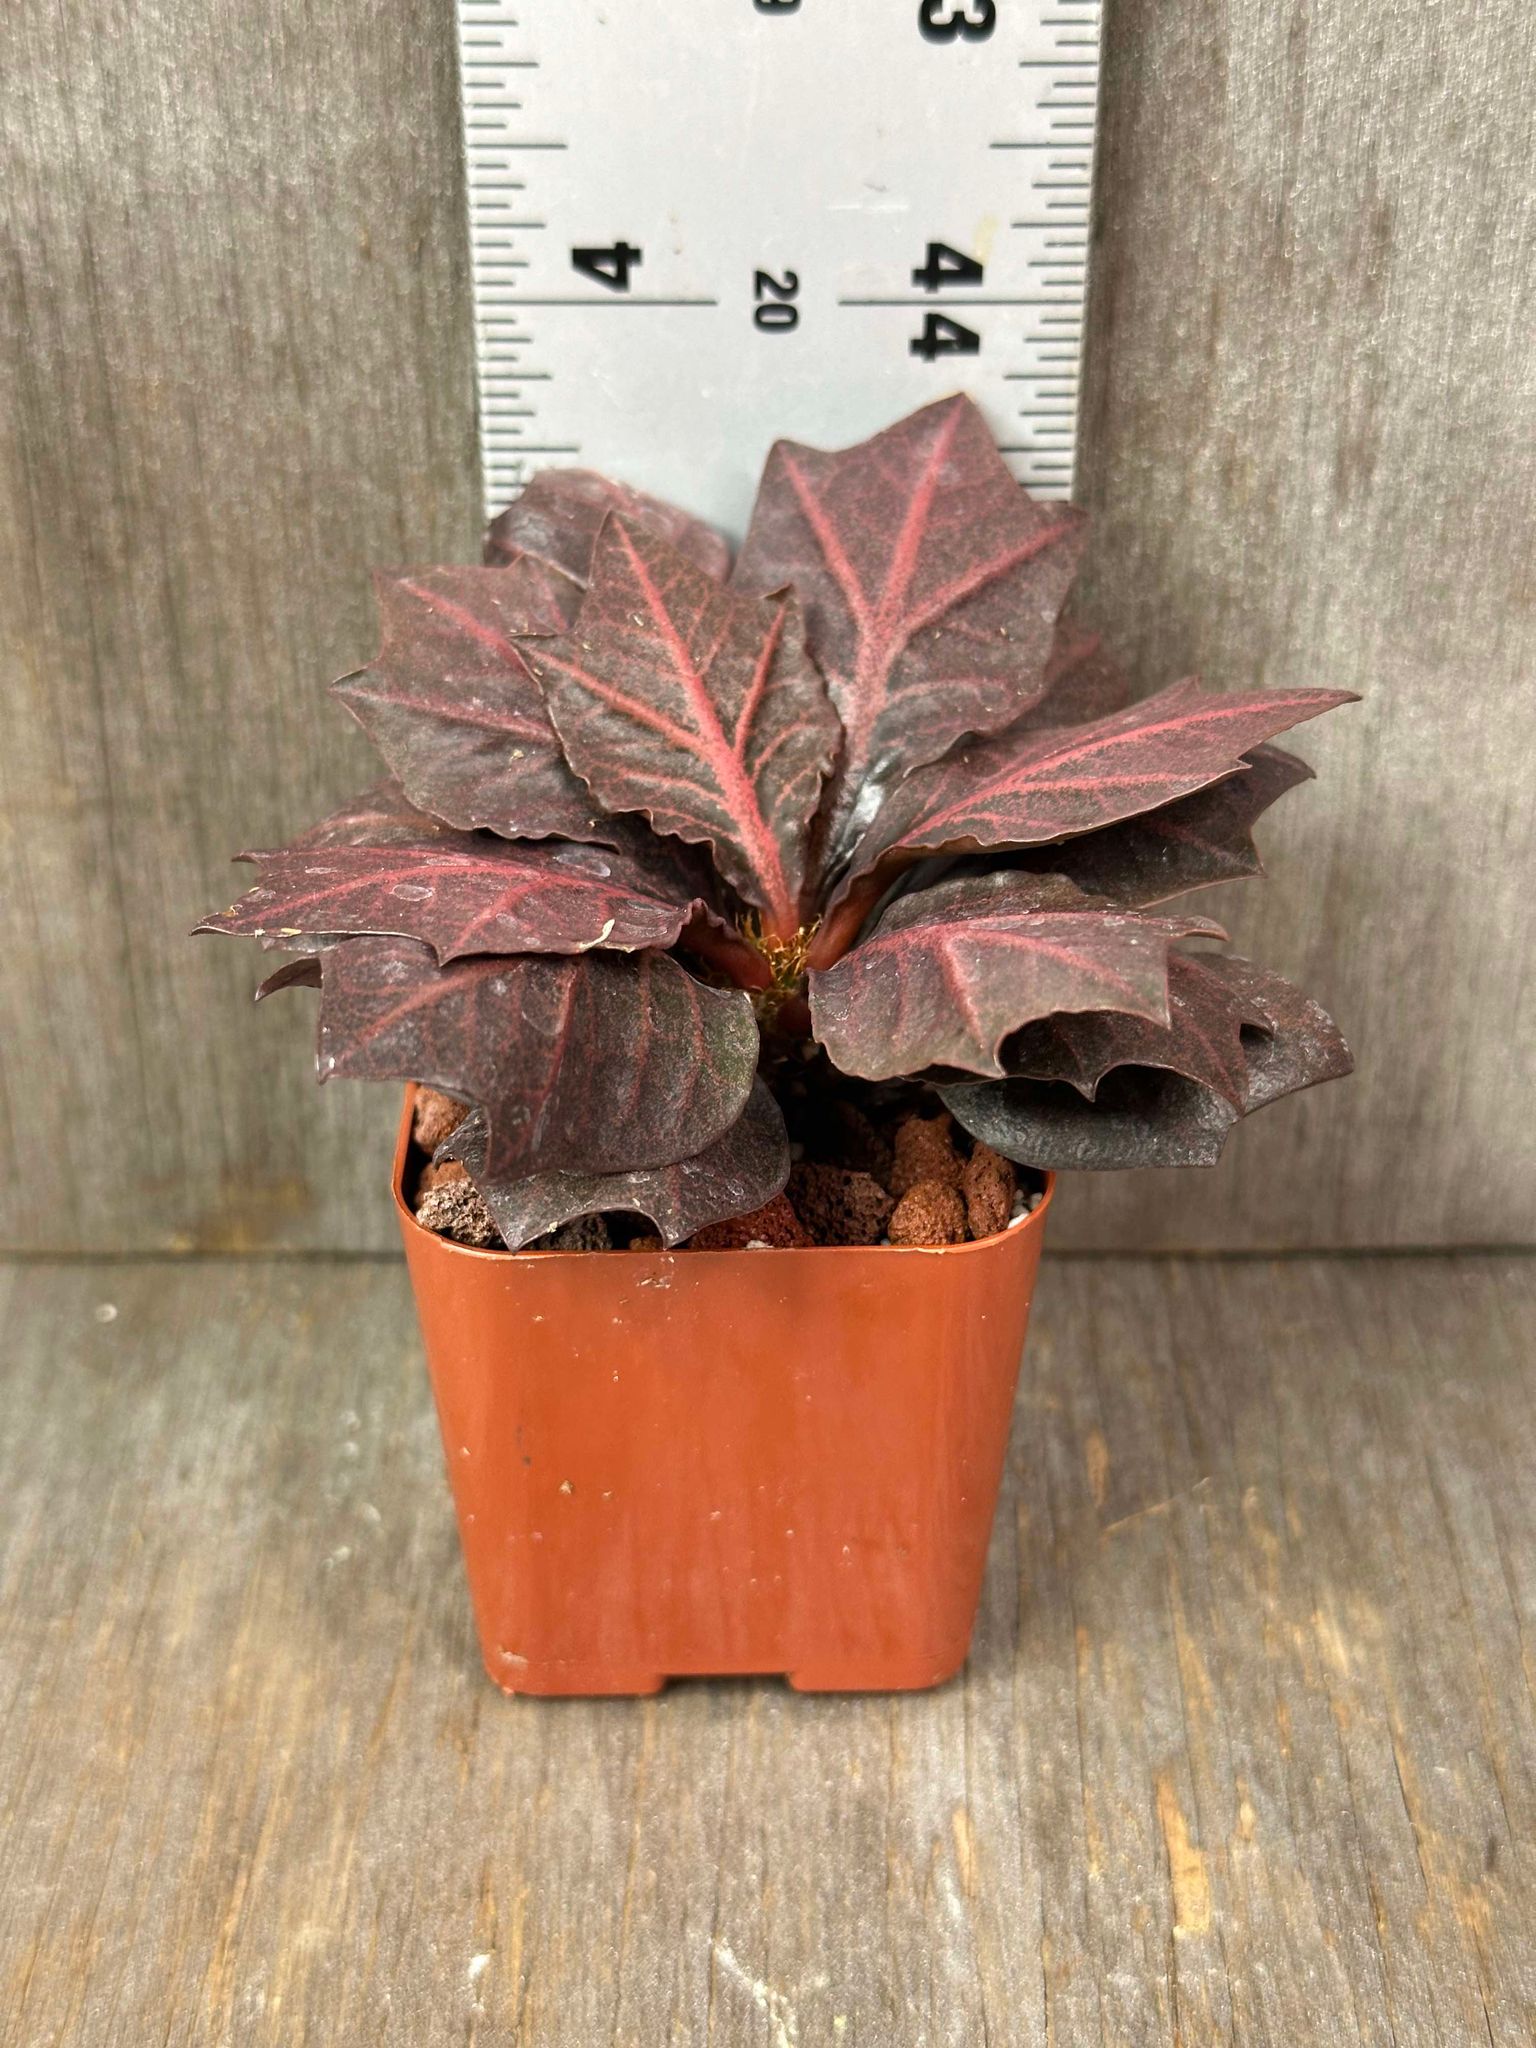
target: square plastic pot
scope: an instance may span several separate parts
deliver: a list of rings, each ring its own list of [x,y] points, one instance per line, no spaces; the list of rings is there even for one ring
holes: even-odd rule
[[[1009,1434],[1015,1386],[1050,1196],[1013,1228],[978,1243],[936,1250],[891,1247],[660,1253],[489,1252],[460,1246],[417,1225],[404,1197],[412,1104],[408,1095],[394,1162],[394,1194],[425,1345],[485,1668],[508,1693],[650,1694],[675,1675],[780,1674],[804,1691],[912,1689],[939,1684],[959,1670],[968,1650]]]

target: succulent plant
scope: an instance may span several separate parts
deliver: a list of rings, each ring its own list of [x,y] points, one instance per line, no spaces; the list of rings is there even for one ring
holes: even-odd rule
[[[1257,816],[1311,771],[1268,742],[1351,694],[1310,688],[1211,693],[1189,680],[1137,701],[1096,640],[1062,619],[1084,535],[1077,511],[1034,501],[1013,481],[975,407],[957,396],[841,453],[775,445],[740,556],[688,515],[587,471],[542,472],[491,526],[485,565],[379,575],[382,652],[334,688],[382,753],[390,778],[283,849],[250,853],[257,886],[201,926],[300,954],[260,988],[319,987],[319,1076],[418,1079],[477,1106],[454,1144],[513,1248],[580,1214],[629,1209],[650,1217],[668,1243],[766,1202],[790,1171],[780,1079],[820,1061],[850,1089],[904,1078],[932,1085],[963,1127],[1012,1159],[1042,1168],[1212,1163],[1236,1120],[1281,1095],[1349,1070],[1349,1055],[1329,1018],[1287,983],[1244,960],[1177,942],[1226,938],[1208,919],[1163,905],[1208,883],[1261,872],[1250,833]]]

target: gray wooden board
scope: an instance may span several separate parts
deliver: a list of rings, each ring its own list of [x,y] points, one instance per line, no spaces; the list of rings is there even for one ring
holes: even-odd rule
[[[1361,1064],[1353,1081],[1257,1119],[1216,1174],[1102,1179],[1064,1213],[1059,1241],[1090,1245],[1530,1243],[1536,1235],[1536,748],[1536,344],[1536,13],[1525,0],[1300,7],[1255,0],[1111,0],[1107,15],[1078,493],[1097,521],[1089,605],[1149,687],[1195,671],[1220,686],[1348,685],[1367,700],[1296,735],[1320,782],[1291,796],[1259,833],[1274,876],[1206,901],[1247,951],[1301,980],[1337,1012]]]
[[[364,747],[323,697],[324,681],[372,652],[368,564],[473,557],[476,510],[469,300],[450,0],[135,7],[38,0],[0,11],[5,266],[0,294],[0,683],[8,716],[0,756],[0,1142],[20,1165],[0,1186],[0,1243],[22,1248],[384,1247],[393,1227],[379,1194],[391,1112],[361,1090],[313,1091],[302,1003],[247,1009],[258,966],[243,949],[182,935],[234,886],[226,853],[305,823],[371,772]],[[1536,1234],[1532,688],[1536,382],[1536,16],[1523,0],[1291,9],[1263,0],[1117,0],[1108,10],[1080,492],[1100,518],[1093,601],[1149,686],[1196,667],[1216,683],[1352,682],[1370,700],[1304,740],[1323,774],[1266,831],[1277,877],[1229,906],[1237,938],[1333,1004],[1362,1057],[1357,1080],[1260,1118],[1216,1173],[1086,1184],[1059,1217],[1059,1243],[1242,1246],[1530,1242]]]
[[[315,1096],[307,1018],[251,1015],[256,953],[186,936],[194,920],[248,884],[228,860],[239,847],[275,843],[377,774],[370,751],[324,686],[375,648],[369,565],[473,556],[477,534],[473,377],[452,0],[366,0],[339,10],[248,0],[188,6],[24,2],[0,11],[0,247],[0,685],[6,716],[0,755],[0,1150],[13,1163],[0,1188],[0,1243],[37,1248],[385,1244],[388,1215],[366,1200],[387,1164],[389,1111],[349,1090]]]
[[[1536,1266],[1517,1259],[1104,1263],[1046,1259],[973,1659],[962,1681],[927,1697],[798,1698],[777,1682],[688,1683],[643,1702],[508,1702],[479,1672],[404,1274],[381,1263],[251,1260],[9,1267],[0,1278],[0,2038],[6,2048],[476,2042],[480,2048],[735,2043],[777,2048],[1222,2043],[1524,2048],[1536,2032]]]

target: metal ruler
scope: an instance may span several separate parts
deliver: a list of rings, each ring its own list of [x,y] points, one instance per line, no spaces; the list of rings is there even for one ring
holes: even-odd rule
[[[780,435],[833,447],[853,442],[928,400],[961,388],[981,403],[1019,480],[1044,497],[1071,493],[1098,70],[1099,0],[458,0],[487,510],[498,510],[537,467],[581,463],[663,495],[739,534],[767,446]]]

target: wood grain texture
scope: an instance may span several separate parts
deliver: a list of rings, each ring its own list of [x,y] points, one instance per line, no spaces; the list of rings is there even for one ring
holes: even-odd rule
[[[1264,0],[1111,0],[1108,4],[1079,494],[1098,521],[1089,569],[1093,609],[1150,687],[1194,671],[1221,685],[1349,685],[1367,698],[1299,739],[1321,781],[1291,797],[1259,832],[1275,878],[1217,900],[1242,948],[1303,982],[1335,1010],[1360,1059],[1354,1080],[1258,1118],[1211,1175],[1106,1177],[1072,1189],[1057,1238],[1085,1246],[1528,1243],[1536,1232],[1536,748],[1536,588],[1531,541],[1536,504],[1536,13],[1522,0],[1275,6]]]
[[[324,686],[375,648],[368,565],[474,554],[476,482],[468,292],[452,0],[370,0],[326,11],[278,0],[214,0],[206,6],[31,0],[0,19],[0,94],[8,166],[0,190],[0,575],[6,743],[0,750],[0,1144],[15,1163],[0,1192],[0,1243],[47,1247],[384,1243],[389,1109],[344,1089],[317,1097],[305,1048],[310,1019],[250,1014],[256,959],[186,932],[239,886],[230,853],[289,832],[373,776],[372,756]]]
[[[507,1702],[480,1675],[404,1274],[383,1264],[249,1260],[6,1269],[0,1283],[6,1393],[0,1419],[0,2041],[16,2046],[399,2044],[901,2048],[1131,2044],[1523,2048],[1536,2033],[1536,1264],[1519,1260],[1045,1263],[972,1664],[961,1681],[928,1697],[802,1698],[775,1682],[685,1683],[648,1702]]]

